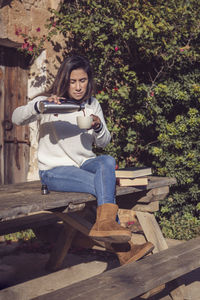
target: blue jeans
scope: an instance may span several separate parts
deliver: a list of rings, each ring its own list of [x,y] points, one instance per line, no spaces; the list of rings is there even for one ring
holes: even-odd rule
[[[102,155],[88,160],[84,162],[80,168],[73,166],[61,166],[48,170],[40,170],[39,172],[42,184],[46,184],[49,190],[55,191],[66,192],[77,192],[90,193],[96,197],[98,206],[99,206],[105,203],[115,203],[115,191],[116,187],[115,166],[115,160],[112,156],[106,155]]]

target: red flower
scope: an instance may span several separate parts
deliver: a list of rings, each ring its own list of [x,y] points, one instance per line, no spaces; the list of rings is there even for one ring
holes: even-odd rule
[[[154,92],[152,91],[151,90],[150,96],[153,97],[154,96]]]
[[[114,49],[116,53],[119,49],[117,46],[116,46]]]
[[[34,47],[32,44],[28,49],[28,51],[32,52]]]
[[[118,88],[116,87],[113,88],[115,89],[113,90],[118,91]]]
[[[22,49],[27,49],[29,47],[29,43],[23,43],[22,45]]]
[[[42,31],[41,30],[39,26],[36,30],[38,32]]]
[[[56,27],[56,22],[53,22],[52,25],[54,27]]]

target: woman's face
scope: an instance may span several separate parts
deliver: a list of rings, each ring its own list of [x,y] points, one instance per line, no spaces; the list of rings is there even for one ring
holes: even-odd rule
[[[87,90],[88,82],[88,76],[86,72],[83,69],[79,68],[81,69],[76,69],[71,72],[70,77],[69,89],[68,91],[69,97],[74,99],[78,101],[82,99],[84,97]]]

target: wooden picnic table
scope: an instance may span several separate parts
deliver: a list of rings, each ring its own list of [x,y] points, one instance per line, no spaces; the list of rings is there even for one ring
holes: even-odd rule
[[[70,247],[72,240],[78,231],[87,236],[95,220],[88,219],[88,214],[84,212],[88,210],[88,206],[94,208],[96,205],[96,199],[93,195],[85,193],[57,192],[52,191],[46,195],[41,195],[41,185],[40,181],[32,181],[22,183],[3,185],[0,186],[0,235],[11,232],[18,231],[21,229],[32,228],[39,236],[43,225],[49,225],[46,229],[52,230],[50,225],[61,219],[65,226],[64,233],[60,232],[56,243],[57,245],[52,253],[48,264],[48,268],[54,270],[60,267],[65,256]],[[159,201],[165,198],[169,191],[170,186],[176,184],[176,178],[148,176],[148,186],[134,187],[116,187],[116,199],[117,203],[121,209],[128,209],[136,211],[137,217],[142,226],[146,239],[152,241],[155,246],[154,252],[157,252],[167,247],[164,239],[158,225],[152,212],[159,210]],[[65,239],[62,234],[67,235]],[[97,244],[102,246],[102,243]],[[43,236],[46,234],[43,232]]]
[[[95,221],[95,215],[91,216],[91,210],[94,214],[94,209],[96,206],[96,199],[93,195],[84,193],[56,192],[51,192],[46,195],[41,195],[41,185],[40,181],[33,181],[21,183],[4,185],[0,185],[0,235],[11,232],[15,232],[21,229],[32,228],[36,235],[44,237],[47,231],[51,231],[55,223],[62,221],[62,229],[56,235],[57,239],[47,264],[47,268],[52,271],[58,270],[62,265],[62,263],[72,244],[72,240],[77,240],[77,236],[80,234],[85,237],[90,246],[96,245],[107,249],[107,246],[102,242],[92,241],[88,234]],[[169,187],[176,184],[176,179],[167,177],[148,176],[148,185],[139,187],[116,187],[116,201],[119,206],[120,210],[130,210],[135,212],[143,231],[143,236],[144,240],[151,241],[155,246],[154,253],[167,249],[168,247],[153,213],[159,210],[159,201],[163,200],[169,192]]]

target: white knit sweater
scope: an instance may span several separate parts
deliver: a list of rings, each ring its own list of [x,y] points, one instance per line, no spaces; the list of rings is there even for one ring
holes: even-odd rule
[[[39,134],[38,157],[38,166],[40,170],[47,170],[59,166],[75,166],[80,167],[85,160],[92,158],[96,156],[92,150],[93,144],[103,148],[110,142],[111,137],[106,125],[101,107],[97,99],[92,97],[90,106],[86,101],[85,108],[85,115],[87,116],[93,114],[98,116],[103,124],[102,130],[97,134],[93,129],[89,130],[80,129],[77,125],[76,118],[79,115],[83,115],[83,111],[72,112],[74,113],[59,114],[56,116],[53,114],[38,114],[35,110],[34,106],[36,101],[41,101],[47,98],[43,96],[39,96],[26,104],[15,109],[12,116],[12,122],[18,125],[24,125],[37,120],[39,121]]]

